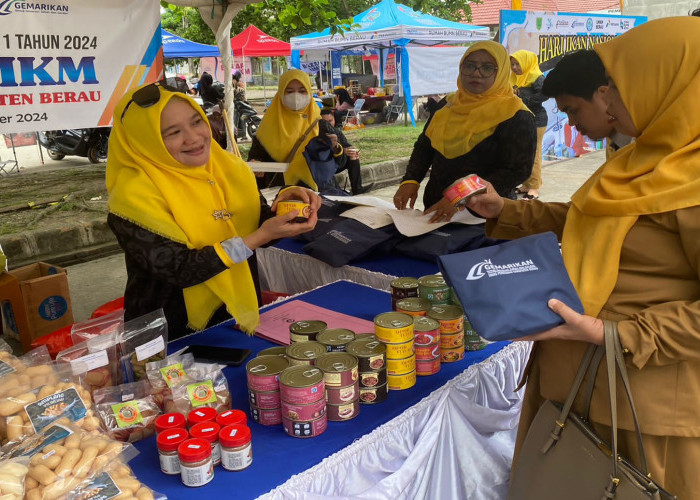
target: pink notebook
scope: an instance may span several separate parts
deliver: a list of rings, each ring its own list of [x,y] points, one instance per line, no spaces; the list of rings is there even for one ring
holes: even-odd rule
[[[300,300],[291,300],[275,308],[262,313],[260,317],[260,324],[255,334],[260,337],[282,345],[290,345],[289,325],[297,321],[306,320],[318,320],[326,322],[329,328],[345,328],[357,333],[374,333],[374,322],[332,311]]]

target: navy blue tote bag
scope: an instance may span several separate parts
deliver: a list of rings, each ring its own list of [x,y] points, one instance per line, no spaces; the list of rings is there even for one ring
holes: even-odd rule
[[[497,245],[461,253],[441,256],[438,261],[444,277],[454,289],[476,333],[490,341],[509,340],[541,332],[564,323],[562,318],[548,308],[547,303],[550,298],[558,299],[579,313],[583,313],[583,307],[565,268],[556,237],[551,231],[517,239]]]

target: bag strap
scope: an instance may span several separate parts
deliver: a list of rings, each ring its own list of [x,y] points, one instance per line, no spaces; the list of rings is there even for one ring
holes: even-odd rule
[[[589,421],[590,409],[595,383],[596,375],[602,360],[605,354],[605,350],[601,348],[597,348],[586,375],[586,386],[584,399],[585,405],[582,416],[583,420]]]
[[[299,138],[296,142],[292,149],[285,160],[286,163],[291,163],[296,154],[298,150],[301,146],[303,142],[316,125],[317,125],[322,118],[316,118],[313,122]]]

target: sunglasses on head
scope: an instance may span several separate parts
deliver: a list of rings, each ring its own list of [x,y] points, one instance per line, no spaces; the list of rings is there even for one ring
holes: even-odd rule
[[[159,87],[172,92],[180,92],[182,90],[170,85],[166,81],[162,80],[145,86],[133,93],[132,98],[126,106],[121,114],[120,121],[123,121],[124,116],[132,103],[136,104],[142,108],[147,108],[156,104],[160,99],[160,92]]]

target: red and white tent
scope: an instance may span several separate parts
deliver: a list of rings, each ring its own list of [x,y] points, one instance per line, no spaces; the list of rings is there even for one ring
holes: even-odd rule
[[[291,45],[268,35],[253,25],[250,25],[242,32],[231,39],[231,45],[234,57],[264,57],[287,56],[291,56]]]

